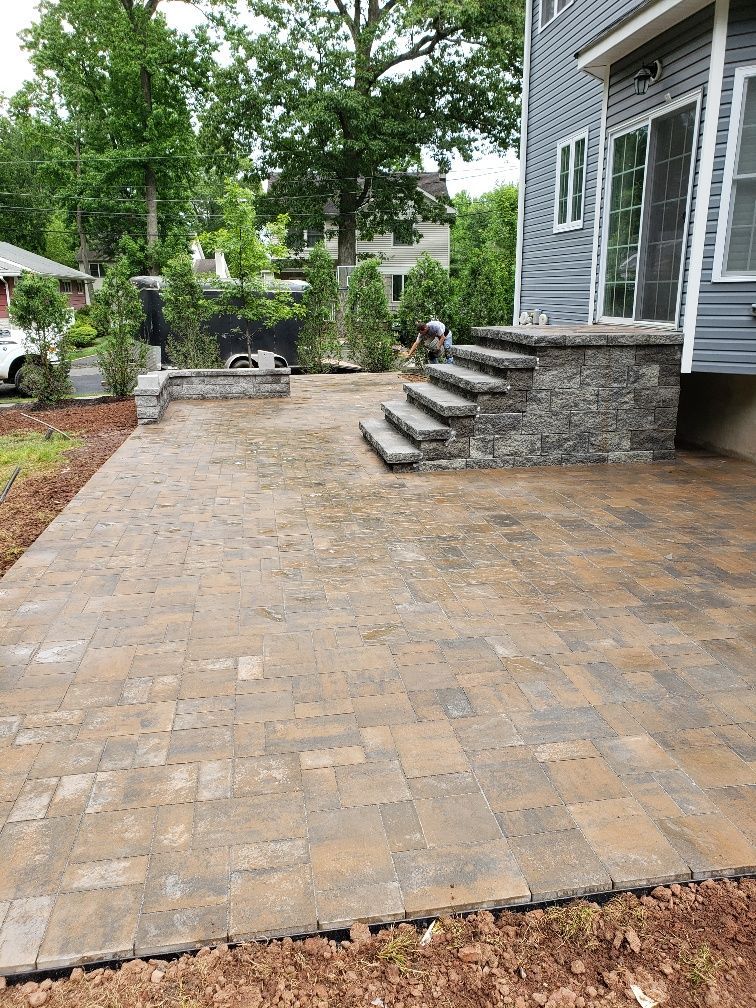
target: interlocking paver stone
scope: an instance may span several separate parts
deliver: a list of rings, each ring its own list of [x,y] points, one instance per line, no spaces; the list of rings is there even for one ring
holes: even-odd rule
[[[148,956],[230,938],[344,927],[356,919],[385,921],[680,878],[747,872],[755,866],[753,635],[749,515],[754,469],[744,462],[683,454],[664,467],[576,467],[410,474],[390,473],[362,441],[356,420],[401,390],[398,375],[295,377],[290,401],[172,403],[162,424],[135,432],[0,582],[5,634],[0,654],[0,973],[130,954]]]

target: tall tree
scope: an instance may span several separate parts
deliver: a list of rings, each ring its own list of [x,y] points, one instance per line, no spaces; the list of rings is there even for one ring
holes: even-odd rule
[[[479,197],[472,198],[466,193],[459,193],[453,200],[457,213],[451,233],[451,270],[455,321],[458,337],[467,338],[473,325],[512,324],[516,255],[518,191],[515,185],[503,185]]]
[[[204,27],[189,35],[170,29],[161,10],[169,0],[40,0],[38,21],[21,36],[39,78],[50,88],[68,133],[68,160],[73,169],[65,195],[74,209],[79,230],[79,256],[86,264],[91,243],[101,252],[112,253],[124,231],[141,240],[148,256],[161,237],[177,229],[188,235],[195,221],[190,197],[197,175],[195,121],[208,93],[215,42]],[[210,6],[220,0],[198,1],[195,6]]]
[[[333,203],[338,234],[338,263],[352,266],[356,261],[356,234],[369,238],[404,218],[444,220],[445,208],[423,198],[415,174],[427,154],[444,170],[455,152],[469,160],[482,143],[503,150],[511,148],[518,129],[523,0],[248,0],[254,27],[239,26],[231,35],[236,57],[220,78],[218,97],[209,117],[228,143],[260,152],[263,169],[280,174],[271,197],[277,209],[285,209],[298,227],[322,225],[324,204]]]

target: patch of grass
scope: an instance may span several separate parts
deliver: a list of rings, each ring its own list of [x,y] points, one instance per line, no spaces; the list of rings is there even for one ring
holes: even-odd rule
[[[74,438],[67,439],[54,433],[46,440],[45,433],[34,433],[16,433],[0,436],[0,489],[4,486],[16,465],[21,467],[20,477],[51,470],[59,463],[65,452],[80,446],[82,440]]]
[[[568,905],[549,908],[546,912],[546,919],[556,933],[565,940],[573,942],[583,947],[588,948],[596,944],[594,925],[599,912],[597,908],[584,902],[578,902]]]
[[[642,905],[630,894],[623,894],[608,901],[604,908],[604,915],[607,920],[615,929],[620,930],[634,929],[639,936],[643,934],[646,924],[646,912]]]
[[[686,978],[691,986],[695,987],[712,982],[724,964],[724,960],[716,958],[709,945],[705,943],[695,949],[685,948],[680,951],[679,958],[680,966],[685,972]]]
[[[377,958],[382,962],[390,963],[396,966],[400,973],[407,974],[420,975],[420,972],[412,968],[410,956],[418,947],[417,935],[409,931],[402,931],[394,934],[380,949],[377,954]]]
[[[103,340],[99,338],[94,344],[88,347],[75,347],[70,354],[72,360],[86,357],[95,356],[99,354],[102,348]]]

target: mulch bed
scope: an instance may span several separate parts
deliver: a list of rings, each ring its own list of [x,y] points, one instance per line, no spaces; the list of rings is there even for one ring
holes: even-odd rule
[[[21,415],[27,413],[83,440],[81,446],[65,454],[60,466],[48,472],[17,480],[5,502],[0,507],[0,575],[9,568],[128,436],[137,424],[134,400],[129,399],[78,405],[60,409],[46,410],[12,409],[0,411],[0,435],[18,432],[45,432],[42,425]]]
[[[602,1008],[608,1006],[752,1008],[756,1000],[756,881],[743,879],[658,888],[650,895],[621,894],[602,906],[584,901],[527,913],[505,912],[496,917],[487,912],[438,920],[427,946],[420,945],[424,929],[405,924],[371,933],[365,924],[352,927],[349,940],[338,943],[322,937],[206,948],[167,960],[134,960],[118,968],[76,969],[62,979],[20,982],[0,992],[0,1008],[24,1005],[79,1008],[196,1008],[239,1005],[245,1008],[443,1008],[493,1008]]]

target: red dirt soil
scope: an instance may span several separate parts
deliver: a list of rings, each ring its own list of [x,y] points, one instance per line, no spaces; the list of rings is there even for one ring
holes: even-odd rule
[[[74,970],[66,979],[19,982],[0,992],[0,1008],[47,1005],[51,1008],[197,1008],[238,1005],[247,1008],[442,1008],[536,1008],[601,1008],[644,1004],[630,988],[634,985],[649,998],[645,1008],[658,1004],[672,1008],[752,1008],[756,1003],[756,880],[746,879],[657,888],[651,896],[617,895],[602,907],[582,900],[544,911],[480,913],[464,918],[444,918],[437,922],[428,945],[419,945],[424,930],[406,923],[371,934],[366,925],[354,925],[349,940],[338,943],[319,937],[206,948],[168,960],[133,960],[116,969]]]
[[[95,403],[66,408],[31,412],[27,410],[0,410],[0,436],[16,432],[45,432],[45,426],[21,415],[26,413],[63,431],[81,438],[84,443],[64,456],[59,466],[47,472],[17,480],[0,509],[0,575],[9,568],[57,515],[96,471],[125,440],[137,424],[134,399]]]

